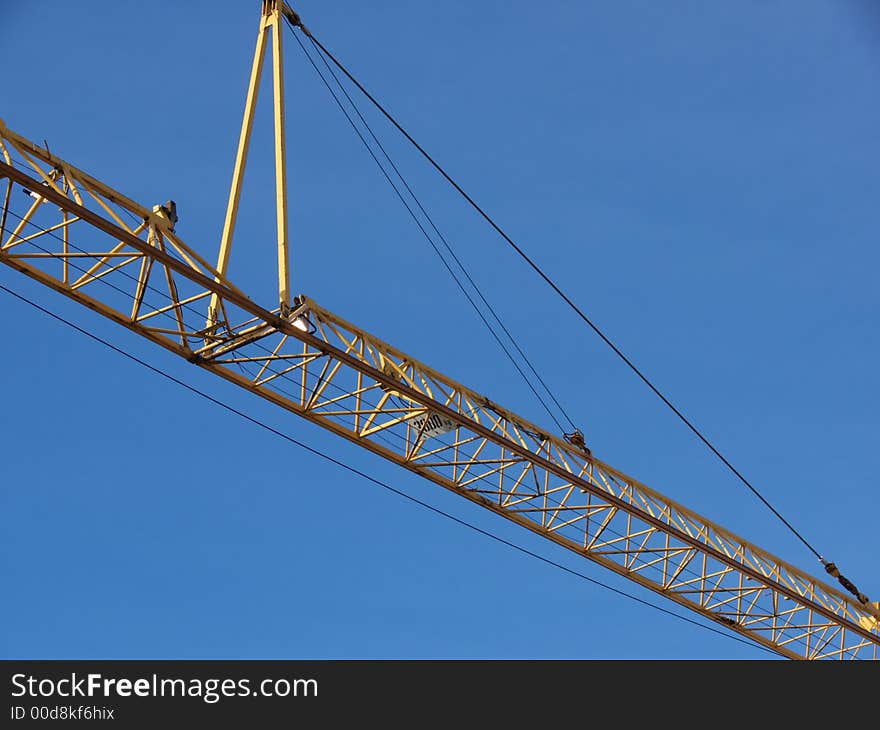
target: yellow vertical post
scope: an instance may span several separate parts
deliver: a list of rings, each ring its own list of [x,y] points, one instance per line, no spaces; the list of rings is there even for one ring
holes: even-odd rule
[[[276,194],[277,235],[278,241],[278,283],[281,314],[286,316],[290,308],[289,262],[288,247],[289,242],[286,185],[286,139],[284,109],[283,57],[282,52],[283,18],[282,13],[283,3],[278,0],[263,0],[261,19],[250,79],[230,192],[224,224],[216,272],[221,276],[226,275],[238,210],[266,47],[267,35],[271,29],[272,35]],[[208,332],[213,331],[219,321],[219,299],[215,293],[210,300],[207,324]]]
[[[286,180],[286,137],[285,132],[282,39],[283,27],[279,3],[275,2],[272,16],[273,30],[273,57],[275,156],[278,251],[278,275],[281,316],[287,316],[290,308],[287,205]]]
[[[246,100],[239,141],[219,252],[217,267],[218,273],[225,276],[227,270],[245,170],[265,51],[267,30],[269,23],[266,13],[266,5],[264,2],[264,12],[261,16],[259,29]],[[218,296],[213,294],[210,301],[207,326],[212,327],[218,322]]]

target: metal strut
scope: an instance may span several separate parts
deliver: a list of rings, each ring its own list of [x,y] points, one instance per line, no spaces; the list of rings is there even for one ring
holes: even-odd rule
[[[245,103],[244,112],[216,268],[221,276],[226,276],[246,166],[268,35],[272,35],[273,81],[273,116],[274,120],[276,201],[279,306],[283,317],[290,312],[289,241],[286,174],[286,142],[282,37],[283,31],[282,16],[292,12],[281,0],[263,0],[255,50]],[[221,319],[218,296],[212,295],[209,305],[206,326],[209,333],[215,332]]]

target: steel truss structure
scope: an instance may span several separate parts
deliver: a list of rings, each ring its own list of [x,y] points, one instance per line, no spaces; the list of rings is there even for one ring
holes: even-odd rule
[[[227,255],[248,145],[240,144],[223,241],[220,266],[214,267],[174,232],[174,204],[145,208],[0,123],[0,195],[0,261],[210,372],[379,455],[784,656],[799,659],[877,659],[880,640],[878,604],[861,605],[842,592],[660,494],[593,456],[588,450],[549,433],[303,297],[285,301],[286,268],[280,281],[281,305],[271,311],[255,303],[228,279],[223,251]],[[278,13],[292,10],[264,2],[260,31],[264,44],[268,17],[275,13],[276,49]],[[253,74],[241,137],[249,135],[255,85]],[[283,166],[279,174],[279,221],[282,214]],[[286,207],[278,241],[286,246]],[[286,266],[286,253],[279,250],[279,264]]]

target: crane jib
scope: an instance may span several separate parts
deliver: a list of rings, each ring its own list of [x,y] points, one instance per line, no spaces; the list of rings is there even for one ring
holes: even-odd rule
[[[383,342],[305,298],[298,299],[294,314],[312,323],[311,331],[253,302],[176,235],[167,216],[140,205],[0,125],[5,162],[0,162],[0,177],[8,179],[0,236],[0,260],[185,358],[428,479],[780,653],[793,658],[876,658],[879,639],[873,607],[860,606],[846,595],[689,510]],[[190,311],[216,296],[219,326],[210,329],[188,322]],[[107,240],[95,251],[78,251],[76,233],[84,226],[104,233]],[[13,183],[39,193],[20,216],[10,192]],[[32,168],[34,178],[9,164],[15,152]],[[148,302],[160,284],[169,302],[160,307]],[[123,223],[122,210],[132,215],[138,226]]]

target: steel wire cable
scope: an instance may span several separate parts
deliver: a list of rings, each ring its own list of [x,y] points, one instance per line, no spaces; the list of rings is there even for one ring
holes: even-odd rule
[[[302,44],[298,37],[294,34],[294,38],[331,95],[389,184],[416,224],[422,234],[440,259],[447,271],[504,353],[511,362],[524,381],[561,432],[565,430],[560,421],[547,404],[498,335],[444,256],[384,166],[328,82]],[[550,393],[551,398],[556,402],[555,397]],[[570,421],[563,410],[564,417]],[[477,293],[482,296],[477,288]],[[519,349],[514,340],[514,345]]]
[[[523,350],[514,336],[506,326],[491,303],[487,299],[469,272],[420,200],[363,115],[358,106],[329,64],[325,57],[315,45],[313,39],[309,38],[316,53],[379,149],[440,240],[478,296],[514,347],[532,373],[552,400],[573,430],[577,430],[576,424]],[[300,46],[308,56],[307,52],[300,42]],[[298,38],[294,33],[294,38],[299,42]]]
[[[674,414],[727,468],[827,569],[834,566],[817,550],[721,452],[683,412],[673,404],[670,400],[562,289],[501,227],[426,150],[335,56],[327,48],[314,34],[300,23],[290,29],[299,28],[317,47],[405,138],[424,158],[503,239],[519,256],[613,352]]]

